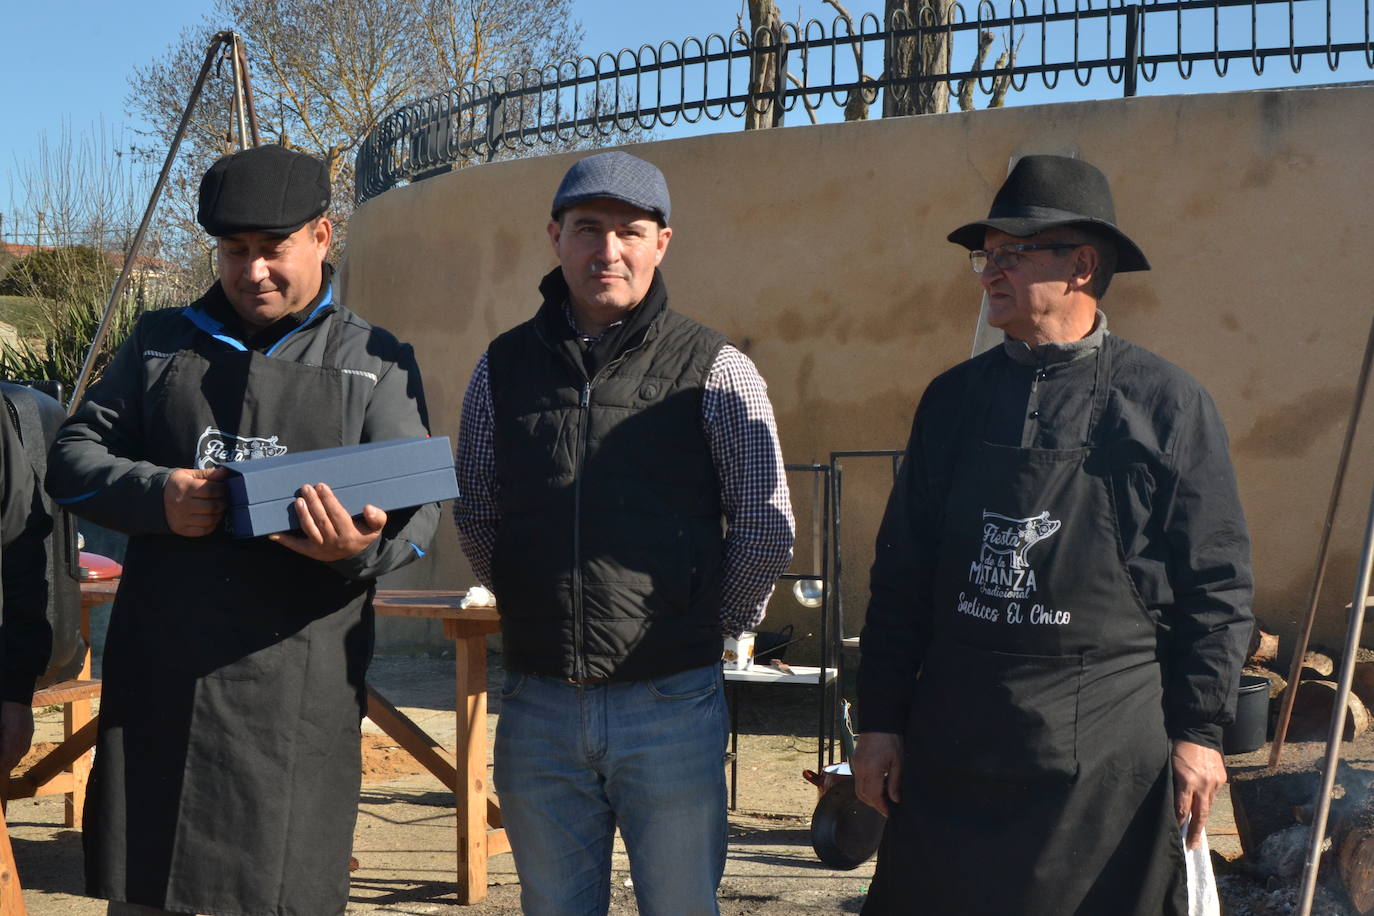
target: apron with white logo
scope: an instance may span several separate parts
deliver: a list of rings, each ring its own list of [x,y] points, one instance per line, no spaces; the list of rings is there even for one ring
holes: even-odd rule
[[[371,583],[352,581],[267,539],[234,539],[222,531],[205,537],[149,536],[131,538],[107,641],[100,737],[88,804],[85,839],[89,890],[93,893],[180,912],[263,914],[330,914],[344,911],[360,777],[359,736],[364,674],[371,650]],[[194,346],[176,354],[162,381],[149,390],[151,426],[143,431],[148,460],[167,467],[206,467],[237,455],[264,457],[342,445],[343,381],[337,364],[338,321],[330,321],[324,366],[311,366],[240,350],[198,334]]]
[[[950,472],[933,598],[933,638],[921,670],[906,735],[902,800],[888,824],[865,913],[1000,914],[1007,916],[1120,916],[1186,913],[1186,881],[1180,837],[1172,815],[1172,777],[1163,716],[1157,623],[1136,594],[1120,545],[1105,420],[1110,376],[1109,352],[1101,347],[1083,448],[1056,450],[1001,446],[983,442],[977,432],[987,411],[979,376],[972,379],[965,400],[958,460]]]

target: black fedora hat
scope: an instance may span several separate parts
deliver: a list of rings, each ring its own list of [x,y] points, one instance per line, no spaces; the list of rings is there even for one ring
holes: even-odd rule
[[[1080,159],[1049,155],[1028,155],[1018,161],[995,197],[987,218],[964,225],[949,234],[947,239],[970,250],[982,249],[986,229],[990,228],[1018,237],[1027,237],[1052,228],[1077,225],[1096,228],[1116,240],[1118,253],[1117,272],[1147,270],[1151,267],[1139,247],[1116,226],[1114,206],[1107,178],[1096,167]]]

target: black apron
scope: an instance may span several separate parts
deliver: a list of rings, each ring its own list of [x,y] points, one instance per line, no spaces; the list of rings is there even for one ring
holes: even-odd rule
[[[1170,747],[1164,726],[1157,623],[1138,597],[1123,558],[1112,491],[1112,451],[1103,439],[1110,374],[1109,350],[1098,349],[1094,396],[1081,449],[1054,450],[1001,446],[980,441],[988,394],[976,375],[965,394],[956,463],[949,473],[932,607],[933,637],[917,685],[906,733],[902,798],[886,828],[864,914],[997,914],[1001,916],[1185,916],[1187,887],[1182,845],[1172,810]]]
[[[237,540],[220,531],[207,537],[141,536],[130,540],[107,640],[99,739],[87,806],[85,836],[88,889],[93,894],[180,912],[208,914],[331,914],[344,912],[360,779],[359,729],[364,700],[364,675],[372,648],[371,583],[352,581],[267,539]],[[234,349],[203,335],[174,357],[163,377],[149,390],[144,435],[148,460],[166,467],[207,467],[227,460],[342,446],[343,385],[337,358],[339,321],[330,315],[324,366],[310,366]]]

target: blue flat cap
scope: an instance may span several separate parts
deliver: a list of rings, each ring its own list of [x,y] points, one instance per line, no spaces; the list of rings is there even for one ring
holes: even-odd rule
[[[653,164],[624,152],[615,151],[592,155],[576,162],[565,175],[554,197],[550,215],[556,220],[568,209],[593,199],[608,199],[620,201],[655,215],[663,226],[668,225],[671,205],[667,184],[662,172]]]

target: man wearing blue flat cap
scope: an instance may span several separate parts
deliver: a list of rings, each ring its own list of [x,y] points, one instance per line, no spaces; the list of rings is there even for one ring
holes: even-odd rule
[[[963,916],[1184,916],[1189,913],[1184,844],[1197,848],[1213,797],[1226,778],[1220,750],[1252,624],[1249,543],[1221,420],[1204,387],[1177,367],[1109,332],[1100,303],[1114,272],[1149,269],[1141,250],[1118,228],[1106,177],[1089,163],[1058,155],[1022,157],[997,195],[988,218],[957,228],[948,239],[965,247],[987,295],[988,322],[1004,332],[1004,343],[937,377],[925,390],[878,538],[859,670],[860,736],[853,763],[859,797],[889,816],[864,914],[959,914]]]
[[[628,851],[639,913],[713,916],[725,859],[726,828],[724,756],[728,729],[720,663],[723,635],[736,635],[760,621],[775,580],[791,559],[793,523],[774,420],[765,385],[750,360],[717,333],[668,308],[667,289],[658,270],[672,235],[668,186],[656,166],[621,151],[585,157],[570,168],[553,198],[548,233],[560,265],[541,281],[542,305],[535,317],[495,339],[477,365],[464,400],[457,454],[460,497],[454,509],[460,540],[477,576],[494,590],[501,615],[506,676],[495,743],[495,783],[521,884],[523,912],[535,916],[597,916],[608,911],[611,844],[618,826]]]

